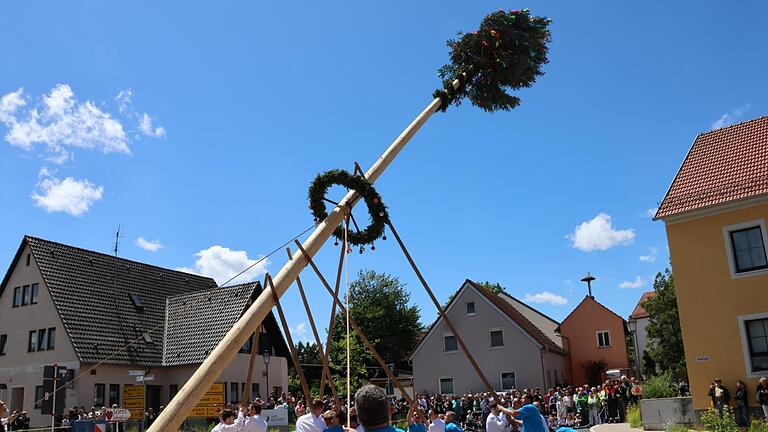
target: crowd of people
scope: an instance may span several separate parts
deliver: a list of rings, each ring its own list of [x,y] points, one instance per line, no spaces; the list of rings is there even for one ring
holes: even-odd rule
[[[721,379],[718,378],[709,384],[708,395],[710,398],[712,407],[718,411],[722,417],[726,410],[732,411],[734,415],[737,425],[741,427],[748,427],[750,423],[748,398],[749,394],[746,384],[741,380],[737,380],[735,392],[732,394],[728,388],[724,386]],[[762,409],[766,421],[768,421],[768,378],[762,377],[758,382],[755,393],[755,399]],[[733,399],[734,406],[731,405]]]

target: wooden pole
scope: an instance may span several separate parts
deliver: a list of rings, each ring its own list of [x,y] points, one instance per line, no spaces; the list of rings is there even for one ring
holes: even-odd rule
[[[335,387],[329,367],[329,363],[328,359],[324,354],[323,345],[320,339],[306,295],[300,277],[296,277],[296,281],[310,324],[318,349],[322,358],[322,368],[321,381],[323,380],[323,376],[327,377],[335,402],[339,405],[339,400],[336,387]],[[289,260],[293,259],[290,248],[286,248]],[[318,395],[322,398],[323,394]]]
[[[256,330],[251,337],[251,350],[248,367],[246,381],[246,386],[244,390],[243,399],[246,402],[250,403],[250,389],[252,384],[253,378],[253,373],[255,360],[258,352],[258,347],[260,332],[260,330]]]
[[[405,390],[389,368],[387,364],[374,347],[355,320],[350,317],[349,322],[364,344],[380,365],[384,370],[390,380],[392,380],[405,397],[409,404],[410,404],[414,401]],[[333,293],[328,283],[311,258],[307,258],[309,263],[329,293],[333,296]],[[346,314],[346,308],[336,295],[332,298],[337,305],[341,313]],[[306,253],[300,242],[296,241],[297,245],[304,255]]]
[[[285,318],[283,310],[278,298],[276,290],[270,275],[266,274],[265,287],[269,284],[277,308],[282,327],[286,337],[288,345],[290,349],[293,362],[300,380],[301,385],[307,401],[312,401],[312,395],[302,368],[299,357],[291,336],[289,327]]]
[[[227,333],[190,378],[166,408],[156,419],[147,432],[157,432],[162,431],[175,432],[201,398],[229,364],[250,335],[264,319],[275,303],[271,293],[263,292]],[[308,258],[315,255],[342,221],[347,209],[350,211],[360,197],[353,191],[349,191],[327,218],[319,224],[315,230],[304,243],[305,253],[293,260],[286,263],[274,278],[274,286],[278,298],[284,293],[308,263]],[[411,139],[441,106],[441,98],[435,98],[403,131],[385,151],[366,173],[366,177],[372,184],[378,179]],[[454,80],[453,87],[458,87],[460,81]]]
[[[428,285],[422,274],[415,263],[399,235],[395,229],[391,221],[389,221],[388,225],[398,244],[401,248],[409,263],[438,311],[440,316],[445,322],[456,339],[459,345],[479,377],[497,402],[501,402],[491,383],[487,379],[456,329],[452,322],[448,317],[443,308]]]
[[[346,251],[346,239],[341,239],[341,249],[335,284],[334,296],[338,298],[343,267]],[[329,358],[330,352],[330,346],[332,342],[333,329],[336,311],[336,306],[335,302],[332,302],[331,311],[328,328],[324,355],[325,358]],[[325,381],[321,380],[320,393],[322,396],[324,393],[324,389]]]

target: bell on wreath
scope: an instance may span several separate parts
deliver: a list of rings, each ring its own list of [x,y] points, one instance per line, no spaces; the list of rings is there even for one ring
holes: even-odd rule
[[[338,246],[339,244],[339,242],[337,238],[334,243],[334,246]]]
[[[348,246],[347,250],[347,254],[351,254],[352,250],[351,246],[352,245]]]
[[[361,254],[363,253],[365,249],[363,245],[361,245],[359,249],[359,253]]]
[[[375,251],[376,249],[375,245],[373,244],[372,244],[370,249],[372,250],[370,251]]]

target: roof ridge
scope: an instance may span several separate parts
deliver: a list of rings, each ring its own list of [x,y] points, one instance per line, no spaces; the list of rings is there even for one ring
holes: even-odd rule
[[[717,132],[722,131],[729,129],[749,123],[758,121],[764,119],[768,119],[768,115],[764,115],[759,117],[753,118],[718,128],[709,130],[709,131],[699,133],[697,136],[702,136]]]
[[[521,300],[505,292],[503,292],[499,294],[502,294],[516,301],[532,311],[536,313],[546,319],[552,322],[559,325],[560,323],[554,319],[547,315],[537,309],[530,306]]]
[[[215,282],[213,278],[189,272],[182,271],[165,267],[162,267],[152,264],[109,254],[88,249],[63,243],[45,239],[28,235],[25,235],[25,239],[54,245],[98,255],[105,258],[112,259],[116,259],[120,261],[142,265],[148,267],[180,274],[185,275],[194,276],[200,278],[209,279]]]
[[[240,289],[248,287],[251,285],[255,285],[260,283],[257,281],[248,282],[234,285],[224,286],[217,286],[203,289],[195,291],[186,292],[166,297],[169,299],[174,300],[184,297],[189,296],[202,295],[210,292],[217,291],[231,290],[236,289]]]

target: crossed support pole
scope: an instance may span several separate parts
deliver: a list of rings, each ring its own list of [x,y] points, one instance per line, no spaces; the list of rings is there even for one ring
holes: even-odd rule
[[[385,372],[390,380],[394,382],[406,399],[409,405],[413,405],[413,399],[405,390],[389,368],[387,364],[377,351],[373,345],[366,336],[356,321],[350,317],[349,322],[351,326]],[[298,240],[295,243],[317,275],[322,284],[333,298],[333,300],[341,313],[346,314],[347,312],[345,307],[338,297],[333,291],[325,278],[309,255]]]

